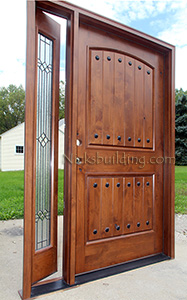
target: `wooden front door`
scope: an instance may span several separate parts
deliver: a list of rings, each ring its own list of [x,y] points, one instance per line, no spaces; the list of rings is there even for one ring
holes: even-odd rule
[[[66,70],[66,85],[65,116],[66,120],[65,139],[64,206],[63,280],[70,285],[78,283],[79,274],[162,253],[174,259],[174,165],[171,161],[174,155],[175,110],[174,83],[174,47],[147,35],[63,1],[51,1],[27,0],[27,59],[25,129],[25,189],[24,246],[23,299],[28,299],[37,285],[36,282],[56,271],[57,267],[57,240],[58,124],[60,26],[48,17],[45,12],[54,14],[67,19]]]
[[[79,33],[78,104],[78,124],[77,137],[78,141],[77,152],[78,159],[77,172],[77,218],[76,241],[76,274],[93,270],[163,252],[163,167],[164,147],[163,115],[164,111],[164,56],[153,49],[147,49],[142,45],[138,45],[114,35],[80,23]]]

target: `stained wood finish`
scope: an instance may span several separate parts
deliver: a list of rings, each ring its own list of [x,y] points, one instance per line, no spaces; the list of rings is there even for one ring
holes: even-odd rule
[[[25,170],[25,226],[23,299],[29,298],[31,289],[32,257],[32,228],[31,224],[33,209],[32,197],[33,189],[34,144],[33,139],[35,130],[33,124],[34,117],[35,79],[35,6],[45,11],[67,18],[68,22],[67,56],[66,119],[66,156],[75,158],[76,154],[83,157],[86,149],[87,157],[96,155],[99,163],[93,165],[89,163],[77,166],[66,162],[65,175],[64,260],[64,276],[67,283],[74,284],[76,274],[156,253],[161,252],[174,258],[174,165],[145,164],[144,168],[135,164],[112,164],[101,163],[101,157],[106,155],[109,163],[109,156],[122,159],[122,152],[125,152],[127,158],[135,154],[139,158],[145,155],[145,161],[156,155],[161,156],[174,157],[174,122],[175,118],[174,75],[174,47],[138,31],[63,1],[28,1],[27,77],[26,100],[26,139]],[[113,189],[108,201],[113,203],[112,210],[105,212],[99,209],[99,214],[92,219],[97,203],[94,198],[99,196],[99,189],[94,195],[89,187],[93,180],[103,181],[104,177],[111,180],[113,188],[118,180],[123,183],[123,198],[121,190]],[[99,225],[99,240],[92,236],[91,228],[101,223],[101,216],[108,222],[115,224],[122,222],[119,234],[115,229],[110,237],[101,237],[101,225]],[[150,224],[140,232],[135,232],[134,219],[135,213],[139,217],[139,209],[144,213],[143,222],[150,218]],[[103,78],[104,80],[104,92],[109,98],[112,110],[105,97],[104,101],[108,109],[108,115],[103,115],[103,102],[92,99],[98,99],[103,91]],[[144,187],[139,194],[135,192],[134,184],[137,177],[141,177]],[[135,195],[142,195],[144,205],[135,205]],[[135,83],[140,80],[144,86],[138,85],[138,90],[143,103],[137,98]],[[94,58],[94,51],[100,54],[102,58],[96,66]],[[107,66],[107,53],[112,55],[114,62]],[[142,66],[141,73],[135,72],[134,68],[140,62]],[[103,133],[110,129],[111,135],[109,140],[105,138]],[[125,186],[130,180],[134,189],[128,190]],[[77,133],[82,143],[80,147],[76,146]],[[95,129],[99,132],[97,142],[93,137]],[[144,182],[148,179],[151,181],[149,190]],[[126,62],[130,59],[133,63],[133,69]],[[113,79],[105,74],[107,70],[111,72]],[[136,139],[140,134],[142,138],[138,145]],[[124,58],[121,63],[117,61],[120,55]],[[148,66],[151,71],[148,77],[146,71]],[[152,136],[148,146],[146,142],[150,135]],[[131,223],[130,230],[125,227],[127,223]],[[116,138],[116,133],[121,136],[121,141]],[[112,96],[107,91],[107,83]],[[140,116],[138,111],[135,103],[140,109]],[[107,123],[112,121],[112,128]],[[106,123],[103,127],[103,116]],[[94,84],[92,77],[96,79]],[[127,139],[132,136],[131,141]]]
[[[88,81],[89,91],[88,116],[89,116],[87,127],[89,139],[89,144],[104,145],[111,145],[144,148],[153,148],[153,83],[154,77],[153,72],[153,68],[132,57],[113,51],[108,51],[91,49],[89,55],[89,83]]]
[[[52,129],[51,152],[51,224],[50,231],[51,241],[50,246],[40,250],[35,251],[35,230],[33,230],[33,234],[32,236],[33,240],[32,249],[33,256],[32,261],[32,283],[42,279],[47,276],[57,271],[57,212],[58,190],[58,129],[59,85],[58,86],[59,78],[60,48],[60,25],[39,10],[37,10],[36,15],[36,41],[37,41],[38,34],[39,32],[43,34],[49,38],[53,40],[53,68],[52,103]],[[34,166],[34,176],[33,195],[33,199],[35,199],[35,191],[36,181],[35,174],[36,170]],[[35,201],[32,206],[34,206],[33,213],[33,229],[35,229]],[[34,133],[34,147],[36,150],[36,133]],[[36,119],[36,112],[37,102],[35,99],[35,121]],[[36,42],[36,62],[37,60],[37,51],[38,47]],[[36,87],[37,85],[37,74],[36,76]],[[36,130],[36,124],[34,121],[34,126]],[[35,154],[36,155],[34,151],[34,162],[35,160]],[[33,164],[36,166],[36,163]]]
[[[76,155],[77,125],[77,106],[78,64],[78,58],[77,54],[76,49],[78,49],[78,29],[79,15],[76,11],[74,14],[71,12],[70,18],[67,23],[67,41],[66,56],[67,60],[66,69],[67,74],[66,93],[65,108],[66,106],[65,115],[66,122],[65,135],[65,157],[66,155],[64,170],[65,174],[64,187],[64,219],[63,252],[63,274],[65,281],[69,284],[74,284],[75,276],[75,248],[76,226],[76,206],[78,203],[78,199],[76,198],[77,190],[77,179],[75,159]],[[69,160],[72,160],[73,163],[70,163]],[[74,187],[72,190],[72,186]]]
[[[119,235],[123,232],[123,228],[124,210],[124,205],[123,201],[120,200],[123,199],[124,193],[123,182],[123,178],[118,177],[113,179],[113,191],[112,195],[113,205],[113,235]]]
[[[34,133],[33,123],[34,115],[34,111],[35,93],[32,91],[35,91],[35,1],[28,1],[27,4],[27,43],[26,66],[26,94],[25,117],[25,155],[24,178],[24,246],[23,269],[23,282],[22,295],[23,299],[27,299],[31,296],[32,274],[32,216],[33,210],[32,195],[33,165],[33,160],[34,152],[33,141],[32,137]]]
[[[151,255],[163,252],[163,185],[164,171],[163,164],[150,163],[150,158],[164,157],[164,134],[162,125],[164,117],[164,100],[163,89],[165,82],[163,75],[165,67],[164,55],[154,50],[145,48],[141,45],[137,46],[114,35],[109,35],[98,29],[94,29],[88,25],[80,23],[79,30],[79,68],[78,103],[78,129],[79,139],[83,142],[77,148],[78,157],[82,158],[82,164],[77,167],[78,202],[77,213],[76,274],[89,271],[144,256]],[[121,186],[117,188],[116,181],[120,179]],[[98,187],[94,188],[94,180]],[[84,160],[86,151],[87,162]]]
[[[159,76],[158,72],[152,84],[152,88],[155,95],[161,94],[163,90],[163,84],[159,87],[159,92],[155,91],[155,80],[164,80],[165,111],[168,113],[164,115],[164,121],[163,126],[165,134],[165,143],[164,152],[167,156],[174,157],[174,125],[174,113],[175,109],[174,96],[174,47],[166,43],[148,35],[108,19],[95,14],[79,7],[60,0],[58,4],[53,1],[37,1],[37,5],[42,9],[67,18],[72,21],[72,29],[74,26],[74,19],[71,15],[77,14],[80,21],[89,26],[93,26],[97,32],[97,28],[115,36],[121,37],[123,41],[128,40],[137,47],[139,47],[140,56],[142,56],[142,62],[147,63],[144,56],[144,49],[146,48],[154,53],[158,54],[158,52],[165,57],[164,73],[168,75],[165,77],[161,70]],[[165,163],[164,170],[164,197],[163,199],[165,208],[166,206],[164,221],[164,254],[174,256],[174,174],[174,167]],[[68,43],[71,53],[77,58],[78,52],[80,51],[79,47],[75,48]],[[155,149],[156,139],[154,142],[154,135],[156,131],[156,122],[153,122],[153,141],[150,141],[150,146],[153,142],[153,150]],[[68,228],[67,237],[73,236],[70,227],[72,219],[71,221],[71,214],[67,222],[69,230]],[[79,78],[80,82],[87,80],[89,72],[87,67],[87,77],[83,71]],[[69,168],[68,177],[75,178],[76,175],[73,168]],[[77,191],[83,189],[79,186],[75,187],[72,183],[71,186],[69,184],[69,189],[74,193],[77,187]],[[132,100],[133,89],[128,89],[125,96]],[[80,31],[77,27],[73,34],[76,41],[79,37]],[[69,123],[74,124],[76,123],[76,119],[70,113],[69,118]],[[79,102],[80,111],[84,111],[86,101]],[[76,233],[82,237],[84,236],[77,223],[77,228]],[[76,140],[76,132],[69,140],[69,145],[71,145],[71,138]],[[71,197],[67,197],[66,206],[71,203]],[[77,130],[81,134],[82,127],[78,123]],[[67,74],[69,76],[70,72],[74,73],[74,69],[70,67]],[[82,176],[77,173],[78,178],[84,181],[84,176]],[[79,196],[76,201],[78,206],[80,206]],[[160,182],[160,178],[156,178],[154,182]],[[81,250],[76,250],[78,253],[78,257],[81,253]],[[72,156],[76,154],[73,147]],[[86,52],[82,51],[83,56],[86,56]],[[67,101],[71,102],[71,95]],[[83,138],[82,144],[84,147],[85,143]],[[131,58],[132,53],[127,53]],[[71,81],[67,81],[68,87]],[[160,145],[158,142],[157,146],[159,149]],[[96,46],[92,44],[92,49]],[[87,52],[89,52],[89,47],[87,47]],[[153,101],[153,111],[155,104]],[[145,147],[145,152],[149,152],[148,151]],[[84,90],[82,90],[82,94],[84,95]],[[110,146],[108,145],[108,150],[110,150]],[[66,243],[69,248],[70,244]],[[106,45],[104,45],[104,49],[106,49]],[[154,57],[157,61],[157,56]],[[79,96],[82,96],[79,91]],[[160,120],[161,125],[163,120]],[[82,66],[80,60],[79,64]],[[85,121],[83,117],[83,124]],[[72,126],[68,124],[67,127]],[[64,240],[67,242],[68,238]],[[72,209],[74,210],[74,205]]]
[[[28,27],[27,52],[26,107],[26,120],[25,143],[26,147],[25,164],[25,194],[24,239],[24,267],[23,290],[23,299],[28,299],[30,296],[31,288],[31,284],[49,275],[57,270],[57,204],[58,172],[58,123],[59,75],[60,31],[60,26],[55,22],[40,11],[36,12],[35,3],[34,1],[28,1]],[[51,156],[51,233],[51,242],[50,246],[35,252],[35,192],[36,180],[35,176],[36,172],[36,118],[37,96],[37,67],[38,31],[53,40],[53,87],[52,96],[53,100],[52,105],[52,125]]]
[[[123,224],[124,226],[124,234],[126,233],[130,233],[134,232],[134,218],[133,220],[134,212],[134,188],[133,190],[134,181],[133,177],[127,177],[123,179],[124,183],[124,210],[123,208],[124,216]]]
[[[88,192],[87,215],[87,221],[88,227],[86,228],[87,232],[87,242],[101,239],[109,237],[122,236],[122,235],[152,229],[153,209],[154,196],[153,189],[153,176],[145,176],[143,177],[130,175],[132,177],[105,177],[103,176],[87,177]]]
[[[101,221],[100,223],[101,217],[101,212],[102,214],[101,207],[101,191],[102,187],[101,184],[101,180],[98,178],[88,178],[88,210],[87,214],[88,218],[87,222],[88,226],[88,231],[87,229],[88,236],[87,240],[92,240],[96,239],[101,238]]]

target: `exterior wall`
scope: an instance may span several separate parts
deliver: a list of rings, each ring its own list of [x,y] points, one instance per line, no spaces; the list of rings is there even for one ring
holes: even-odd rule
[[[6,132],[0,136],[0,170],[3,171],[24,170],[24,154],[16,154],[16,146],[24,146],[24,133],[25,123],[23,123],[19,125]],[[58,164],[58,168],[60,169],[64,169],[64,121],[63,123],[60,119],[59,126],[59,145]]]
[[[23,123],[2,134],[1,137],[2,141],[1,142],[1,153],[2,151],[1,167],[2,171],[19,170],[23,170],[24,168],[24,154],[16,154],[16,145],[19,146],[24,146],[24,123]]]

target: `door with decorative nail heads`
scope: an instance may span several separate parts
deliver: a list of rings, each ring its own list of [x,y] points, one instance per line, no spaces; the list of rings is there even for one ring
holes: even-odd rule
[[[148,261],[154,262],[160,252],[168,258],[174,258],[174,164],[164,161],[174,159],[175,129],[175,106],[174,77],[175,47],[148,35],[64,1],[47,1],[27,0],[27,46],[25,136],[24,251],[23,284],[22,300],[37,294],[37,288],[41,291],[53,289],[65,288],[93,277],[102,276],[100,272],[84,276],[79,274],[151,256]],[[60,26],[43,12],[45,12],[67,19],[66,65],[66,107],[64,195],[63,258],[63,280],[58,278],[45,281],[45,289],[38,281],[56,271],[57,267],[57,192],[58,164],[57,160],[58,138],[58,115],[60,51]]]
[[[164,153],[163,122],[163,108],[164,56],[158,52],[111,34],[84,24],[80,24],[79,36],[78,111],[78,124],[77,137],[79,141],[77,148],[78,163],[77,168],[77,217],[76,246],[76,270],[77,274],[163,252],[163,164],[154,163],[153,157],[163,157]]]

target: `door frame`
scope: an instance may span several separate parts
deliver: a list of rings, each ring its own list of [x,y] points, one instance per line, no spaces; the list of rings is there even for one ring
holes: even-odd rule
[[[165,60],[165,85],[163,93],[164,97],[164,118],[163,122],[164,126],[164,157],[175,157],[175,68],[175,47],[162,41],[112,20],[98,15],[64,1],[58,1],[58,5],[55,0],[48,1],[36,0],[27,0],[27,51],[26,74],[26,97],[25,120],[25,181],[24,204],[24,252],[23,285],[22,298],[26,299],[30,298],[32,285],[31,270],[33,265],[32,258],[32,224],[34,171],[34,147],[35,127],[33,120],[35,105],[35,60],[36,50],[35,45],[36,9],[42,9],[42,10],[67,19],[66,66],[66,96],[65,105],[66,109],[65,148],[65,155],[70,158],[76,159],[77,119],[78,87],[78,61],[79,23],[83,22],[90,26],[93,26],[105,31],[115,34],[125,39],[130,39],[133,43],[142,44],[147,47],[163,53]],[[76,219],[77,191],[76,164],[65,160],[64,187],[65,202],[64,217],[63,269],[64,280],[72,286],[75,282],[75,262],[76,240]],[[164,164],[164,204],[163,253],[169,257],[174,259],[174,206],[175,192],[174,188],[175,176],[175,164]]]

